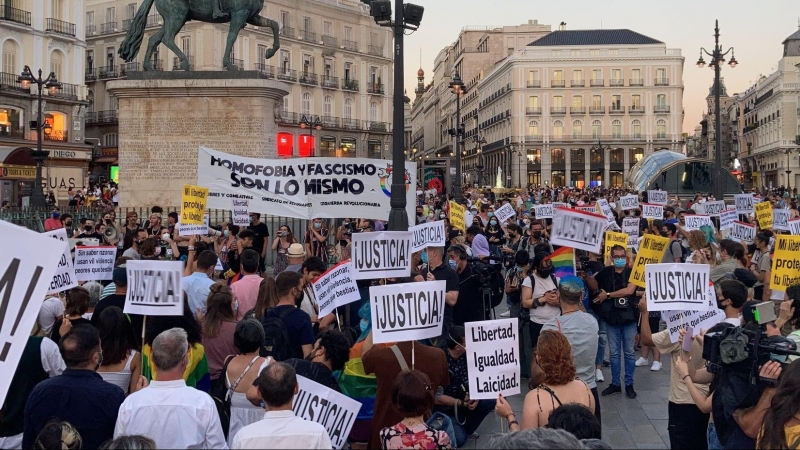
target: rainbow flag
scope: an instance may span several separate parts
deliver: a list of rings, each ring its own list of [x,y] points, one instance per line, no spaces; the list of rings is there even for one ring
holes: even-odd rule
[[[554,274],[558,279],[569,275],[576,275],[575,266],[575,256],[574,249],[569,247],[561,247],[549,256],[547,259],[552,261],[554,268]]]

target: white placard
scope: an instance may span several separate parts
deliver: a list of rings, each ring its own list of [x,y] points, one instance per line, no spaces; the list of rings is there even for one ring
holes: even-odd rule
[[[738,212],[734,209],[724,210],[720,215],[720,231],[729,229],[733,229],[734,223],[738,217]]]
[[[330,268],[312,282],[312,287],[319,309],[319,317],[323,317],[334,311],[338,307],[360,300],[360,296],[356,282],[352,275],[352,268],[350,260],[345,260]]]
[[[516,213],[513,207],[508,203],[506,203],[496,210],[495,209],[494,215],[500,223],[502,223],[509,219],[515,217]]]
[[[713,217],[720,216],[722,212],[726,210],[726,206],[724,201],[710,201],[705,203],[705,214]]]
[[[588,251],[597,254],[601,253],[601,244],[607,224],[607,219],[601,215],[583,212],[576,210],[557,208],[554,215],[550,242],[555,245],[565,246]]]
[[[551,204],[544,204],[542,205],[534,205],[535,217],[537,219],[542,219],[553,218],[554,212],[554,206]]]
[[[668,201],[668,195],[667,191],[657,190],[647,190],[647,197],[648,203],[663,206],[667,205]]]
[[[499,395],[508,396],[520,393],[520,378],[521,374],[519,356],[519,331],[517,318],[465,323],[466,347],[470,400],[496,400]]]
[[[628,195],[626,196],[620,197],[619,202],[620,206],[622,210],[630,210],[639,208],[639,199],[637,195]]]
[[[249,200],[243,199],[235,199],[231,199],[232,223],[237,226],[246,227],[250,225],[251,223],[249,215],[250,212],[249,207]],[[208,226],[207,222],[205,226]]]
[[[295,415],[309,421],[323,425],[327,431],[333,448],[340,449],[344,447],[362,404],[357,401],[305,377],[297,374],[298,392],[293,399],[292,408]]]
[[[383,231],[381,232],[353,233],[351,240],[352,245],[351,260],[356,280],[364,279],[397,278],[410,276],[411,262],[412,231]]]
[[[561,207],[564,208],[572,208],[571,204],[570,203],[558,202],[553,202],[552,204],[554,209],[555,208]]]
[[[599,214],[598,210],[596,206],[578,206],[574,208],[577,211],[585,212],[595,214]]]
[[[609,223],[616,222],[612,211],[612,208],[609,203],[606,199],[598,199],[596,203],[601,209],[603,215],[607,218],[607,222]]]
[[[179,316],[183,314],[183,296],[182,281],[183,263],[179,261],[151,261],[131,260],[126,263],[126,269],[128,281],[126,300],[123,312],[130,314],[165,316]]]
[[[117,247],[113,246],[101,246],[93,247],[75,246],[75,252],[74,269],[77,281],[88,281],[111,280],[113,274],[114,264],[116,259]]]
[[[210,221],[208,211],[204,215],[204,224],[202,225],[181,224],[179,220],[176,226],[180,235],[181,236],[204,235],[209,234],[209,225]]]
[[[789,220],[787,224],[789,228],[790,233],[793,235],[800,235],[800,218],[796,218],[796,219]]]
[[[411,248],[412,253],[431,246],[434,247],[444,247],[446,244],[446,232],[443,219],[438,221],[423,223],[415,226],[409,227],[409,231],[413,233],[413,236]]]
[[[632,235],[639,236],[639,231],[640,219],[636,217],[627,217],[623,218],[622,225],[622,232],[628,234],[629,236]]]
[[[748,194],[734,194],[736,210],[740,214],[753,214],[755,211],[753,194],[752,193]]]
[[[733,225],[730,237],[738,242],[743,241],[747,244],[752,244],[755,236],[755,226],[739,221],[735,221]]]
[[[787,209],[773,209],[773,222],[772,226],[773,230],[791,231],[788,224],[791,212]]]
[[[664,206],[647,203],[641,205],[642,211],[642,217],[646,219],[653,219],[662,220],[664,216]]]
[[[709,264],[676,263],[666,264],[646,264],[645,269],[646,298],[648,311],[661,311],[670,310],[704,311],[716,308],[714,303],[709,301]]]
[[[69,240],[65,228],[60,228],[43,234],[61,242],[64,248],[63,254],[56,269],[51,282],[48,288],[47,294],[54,294],[69,289],[73,288],[78,286],[71,253],[69,245]]]
[[[5,398],[34,324],[37,318],[54,273],[64,253],[62,245],[54,242],[52,238],[4,221],[0,221],[0,297],[0,405],[5,404]]]
[[[370,287],[369,290],[372,313],[372,326],[373,340],[374,344],[383,343],[411,341],[441,336],[445,304],[446,282],[442,280],[433,281],[406,283]]]
[[[717,308],[704,311],[679,311],[675,310],[663,311],[661,315],[666,324],[670,337],[672,343],[678,342],[680,331],[690,325],[693,329],[693,334],[698,335],[702,329],[706,331],[715,325],[721,322],[725,319],[725,315],[723,311]]]
[[[685,218],[685,223],[684,230],[686,231],[699,230],[703,226],[708,226],[713,228],[714,226],[709,215],[699,215],[701,214],[689,215],[688,214],[684,216]]]

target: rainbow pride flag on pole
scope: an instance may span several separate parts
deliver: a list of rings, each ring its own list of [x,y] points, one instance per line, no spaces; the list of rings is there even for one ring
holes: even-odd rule
[[[575,264],[575,253],[573,248],[567,247],[561,247],[549,256],[547,259],[552,261],[554,268],[554,275],[558,278],[560,278],[571,275],[576,275]]]

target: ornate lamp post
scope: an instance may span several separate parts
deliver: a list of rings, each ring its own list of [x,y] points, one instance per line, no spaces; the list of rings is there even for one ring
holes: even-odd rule
[[[482,146],[487,143],[486,139],[479,135],[475,135],[476,147],[476,152],[479,158],[478,164],[476,168],[478,172],[478,185],[480,188],[483,184],[483,176],[485,168],[485,161],[484,156],[482,152]]]
[[[62,86],[52,71],[46,78],[42,78],[43,73],[41,69],[38,70],[38,78],[34,76],[29,66],[26,65],[23,70],[17,81],[21,84],[23,88],[28,89],[33,82],[37,85],[37,146],[36,150],[31,152],[31,156],[36,162],[36,177],[32,192],[30,204],[35,208],[45,208],[47,205],[43,190],[42,169],[43,164],[49,155],[49,151],[42,149],[42,143],[44,128],[43,120],[42,101],[43,88],[47,88],[52,95]]]
[[[462,177],[461,156],[460,145],[465,133],[463,124],[461,124],[460,109],[460,97],[466,93],[465,85],[457,72],[449,84],[452,91],[456,96],[456,128],[450,130],[450,134],[454,136],[456,145],[455,151],[456,157],[456,180],[453,184],[453,195],[454,199],[457,203],[461,203],[463,199],[462,194]]]
[[[314,130],[320,131],[324,127],[319,116],[318,115],[312,124],[310,117],[302,115],[300,120],[299,125],[301,129],[309,129],[312,140],[313,145],[312,152],[312,156],[318,156],[316,153],[316,147],[317,143],[313,131]]]

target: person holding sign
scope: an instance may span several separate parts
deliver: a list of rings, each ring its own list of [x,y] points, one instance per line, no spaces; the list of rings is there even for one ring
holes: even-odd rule
[[[554,269],[552,261],[548,259],[548,254],[544,252],[538,252],[530,265],[533,271],[523,282],[522,286],[521,303],[522,307],[530,309],[530,336],[532,349],[536,349],[538,338],[544,324],[560,314],[559,305],[558,280],[553,273]]]
[[[422,254],[422,262],[427,265],[421,272],[422,277],[427,281],[431,281],[442,280],[446,282],[446,288],[444,318],[442,330],[442,339],[446,339],[447,331],[453,324],[454,317],[453,312],[459,296],[459,276],[456,272],[449,264],[444,261],[444,247],[428,247]]]
[[[770,235],[763,231],[755,235],[754,244],[756,249],[751,259],[749,269],[756,277],[758,281],[754,286],[754,300],[770,301],[771,291],[769,288],[770,281],[771,263],[772,259],[769,247]]]

